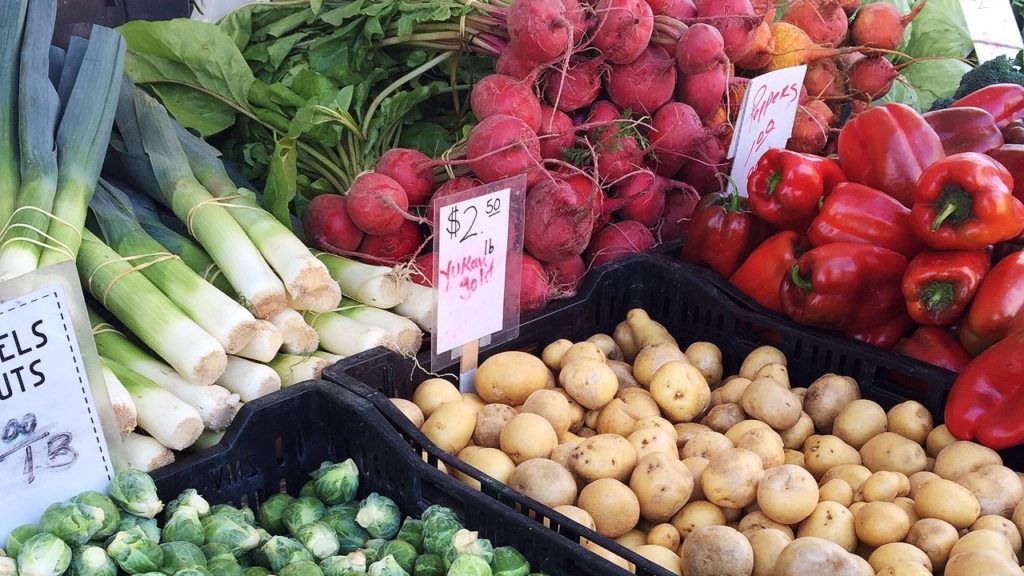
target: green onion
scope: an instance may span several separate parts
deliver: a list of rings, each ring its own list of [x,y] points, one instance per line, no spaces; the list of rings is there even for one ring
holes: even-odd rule
[[[27,7],[27,0],[0,0],[0,240],[3,236],[3,230],[13,212],[15,204],[15,194],[19,187],[19,155],[17,126],[19,62],[20,47]]]
[[[332,254],[320,252],[315,255],[328,269],[332,278],[339,283],[345,296],[364,304],[368,304],[380,308],[391,308],[402,302],[406,296],[403,281],[407,275],[402,269],[368,264]]]
[[[264,364],[233,356],[229,356],[227,370],[216,383],[238,396],[244,402],[248,402],[264,396],[281,388],[281,379],[275,370]]]
[[[108,356],[103,360],[128,391],[137,407],[139,426],[163,445],[174,450],[180,450],[192,445],[202,432],[203,424],[199,414],[194,408],[143,376],[114,361]]]

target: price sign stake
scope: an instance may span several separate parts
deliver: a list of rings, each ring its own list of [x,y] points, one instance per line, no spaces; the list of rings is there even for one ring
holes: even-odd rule
[[[731,176],[741,196],[747,197],[747,178],[765,151],[773,147],[784,147],[791,136],[798,105],[800,91],[806,72],[806,66],[785,68],[756,77],[750,81],[744,95],[728,156],[734,159]]]
[[[1004,54],[1012,60],[1024,47],[1024,41],[1017,26],[1009,0],[961,0],[961,6],[968,29],[973,40],[975,49],[979,62],[985,62]]]
[[[460,366],[460,387],[465,391],[473,389],[472,382],[481,346],[497,344],[518,336],[520,273],[523,229],[522,212],[527,178],[522,175],[437,199],[434,215],[434,236],[435,319],[432,341],[432,370],[437,371],[459,360]]]

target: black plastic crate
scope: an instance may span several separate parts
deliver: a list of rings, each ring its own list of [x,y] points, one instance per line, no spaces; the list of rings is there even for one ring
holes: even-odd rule
[[[58,0],[53,44],[63,47],[67,47],[70,36],[88,37],[93,23],[113,28],[131,20],[163,20],[190,16],[192,4],[191,0]]]
[[[289,387],[275,394],[246,404],[220,443],[204,452],[191,455],[153,473],[160,497],[166,502],[187,488],[194,488],[211,503],[247,504],[254,509],[273,493],[284,491],[295,496],[323,461],[353,459],[360,472],[359,498],[374,491],[394,499],[405,515],[419,515],[428,505],[439,504],[453,509],[466,527],[491,540],[495,546],[513,546],[526,556],[533,571],[542,571],[555,576],[629,574],[584,550],[577,543],[554,536],[541,526],[509,510],[420,460],[417,453],[384,421],[371,403],[334,384],[318,381]]]

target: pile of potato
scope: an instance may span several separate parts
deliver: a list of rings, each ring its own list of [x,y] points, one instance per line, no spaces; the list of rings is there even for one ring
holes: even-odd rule
[[[998,453],[975,443],[955,440],[918,402],[907,401],[886,411],[875,402],[861,399],[856,380],[826,373],[805,388],[791,387],[785,355],[771,346],[760,347],[747,356],[737,374],[724,379],[721,352],[713,343],[697,342],[682,350],[673,337],[642,310],[632,310],[611,336],[599,334],[576,344],[563,339],[548,345],[540,358],[521,352],[502,352],[482,362],[475,376],[476,394],[463,394],[442,378],[423,381],[410,400],[392,400],[436,445],[483,472],[677,574],[689,576],[912,576],[945,572],[946,576],[1022,576],[1019,558],[1024,527],[1024,485],[1019,474],[1004,466]],[[583,545],[628,570],[631,563],[590,541]],[[470,485],[480,487],[471,477],[455,474]]]

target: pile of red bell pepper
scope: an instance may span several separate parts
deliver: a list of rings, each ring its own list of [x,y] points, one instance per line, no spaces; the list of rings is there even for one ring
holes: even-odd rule
[[[1024,111],[1024,86],[995,84],[971,94],[948,109],[922,115],[907,106],[892,103],[870,108],[850,120],[839,133],[837,160],[773,148],[762,157],[747,181],[748,199],[734,193],[707,197],[693,214],[682,259],[708,265],[760,305],[806,325],[833,330],[880,347],[897,351],[959,373],[946,407],[946,424],[956,437],[976,439],[997,449],[1024,442],[1024,419],[1011,414],[1024,399],[1024,253],[1014,241],[1024,241],[1024,145],[1018,144]]]

